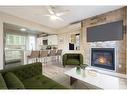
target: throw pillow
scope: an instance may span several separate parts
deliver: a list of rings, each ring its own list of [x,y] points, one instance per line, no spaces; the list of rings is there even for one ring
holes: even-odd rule
[[[11,72],[7,72],[4,76],[4,78],[8,88],[11,89],[24,89],[25,88],[23,84],[20,80],[15,74]]]
[[[0,89],[7,89],[7,87],[3,77],[1,73],[0,74]]]

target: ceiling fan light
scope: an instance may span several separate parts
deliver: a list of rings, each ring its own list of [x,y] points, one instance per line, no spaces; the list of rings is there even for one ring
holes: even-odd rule
[[[57,16],[61,16],[61,14],[60,13],[56,13]]]
[[[54,15],[52,15],[50,16],[51,20],[56,20],[58,17]]]

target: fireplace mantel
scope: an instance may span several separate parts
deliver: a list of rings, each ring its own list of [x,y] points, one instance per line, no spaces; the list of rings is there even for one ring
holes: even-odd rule
[[[127,75],[125,74],[118,73],[114,71],[109,70],[99,69],[95,67],[90,66],[87,68],[89,68],[96,71],[100,73],[109,75],[122,78],[126,78],[127,80]]]

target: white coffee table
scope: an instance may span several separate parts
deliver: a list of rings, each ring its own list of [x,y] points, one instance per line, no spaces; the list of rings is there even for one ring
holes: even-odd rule
[[[76,71],[76,68],[74,68],[70,70],[65,72],[65,74],[69,76],[70,78],[70,85],[71,85],[77,80],[79,80],[95,86],[102,89],[127,89],[127,80],[126,78],[122,78],[109,75],[103,74],[104,73],[99,73],[98,71],[91,69],[93,68],[88,67],[84,70],[81,69],[80,73],[79,71]]]

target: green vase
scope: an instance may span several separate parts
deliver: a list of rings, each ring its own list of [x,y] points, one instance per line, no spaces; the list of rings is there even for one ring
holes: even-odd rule
[[[81,73],[81,68],[79,67],[76,68],[76,73],[79,74]]]

